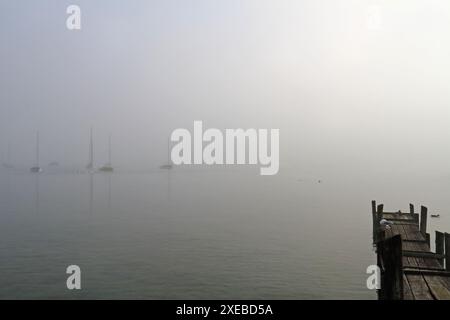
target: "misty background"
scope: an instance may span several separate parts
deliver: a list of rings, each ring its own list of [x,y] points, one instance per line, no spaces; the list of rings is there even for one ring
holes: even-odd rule
[[[450,230],[449,170],[450,66],[450,5],[447,1],[285,0],[211,0],[117,1],[13,0],[0,2],[0,160],[5,161],[10,143],[13,169],[0,168],[0,298],[135,298],[263,299],[376,298],[375,292],[366,289],[366,267],[377,262],[372,247],[371,199],[384,203],[387,210],[406,210],[408,203],[428,205],[431,213],[440,213],[440,219],[429,219],[429,232]],[[205,128],[235,128],[280,129],[280,172],[274,176],[259,176],[259,166],[211,167],[175,167],[171,170],[159,169],[167,160],[167,140],[174,128],[192,129],[194,120],[202,120]],[[112,135],[112,173],[49,170],[48,163],[84,170],[89,158],[89,133],[93,126],[95,167],[108,161],[108,135]],[[77,263],[83,270],[83,290],[71,293],[65,287],[67,265]],[[66,8],[73,3],[81,7],[81,31],[71,31],[66,28]],[[28,169],[35,164],[35,131],[40,131],[40,160],[44,173],[32,175]]]
[[[35,131],[41,132],[41,159],[43,164],[56,160],[62,164],[85,165],[88,158],[89,128],[93,125],[96,148],[96,161],[102,163],[107,160],[107,135],[112,134],[113,161],[118,168],[157,166],[167,158],[167,136],[178,127],[191,129],[194,120],[203,120],[206,127],[229,128],[281,128],[280,170],[294,170],[296,174],[334,172],[353,174],[408,172],[447,174],[450,159],[448,134],[450,69],[448,30],[450,26],[450,4],[444,1],[431,4],[425,1],[249,1],[54,1],[2,1],[0,5],[0,144],[3,155],[11,142],[13,162],[28,165],[34,162]],[[82,12],[82,31],[66,30],[66,7],[71,4],[79,5]],[[367,27],[373,5],[380,9],[380,28]]]

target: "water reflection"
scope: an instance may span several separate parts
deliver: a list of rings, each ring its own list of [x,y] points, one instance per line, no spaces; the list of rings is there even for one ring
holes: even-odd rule
[[[111,199],[112,195],[111,188],[111,175],[108,175],[108,180],[107,178],[108,185],[108,189],[107,204],[108,212],[111,208]]]
[[[93,212],[94,194],[94,177],[93,173],[89,173],[89,215],[92,216]]]
[[[38,215],[40,210],[40,176],[41,175],[37,174],[34,176],[35,188],[35,199],[34,203],[35,211],[36,215]]]
[[[171,198],[171,170],[167,170],[167,201],[170,202]]]

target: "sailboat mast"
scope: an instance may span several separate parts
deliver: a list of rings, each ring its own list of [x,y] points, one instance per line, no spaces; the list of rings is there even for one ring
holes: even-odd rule
[[[11,145],[12,144],[8,143],[7,156],[7,164],[11,164]]]
[[[89,161],[88,168],[92,169],[93,167],[93,156],[94,158],[93,151],[94,153],[93,146],[93,130],[91,126],[90,133],[90,139],[89,156]]]
[[[40,152],[39,147],[40,139],[39,134],[39,130],[36,135],[36,166],[39,167],[39,161],[40,163],[39,154]]]
[[[111,135],[109,135],[108,144],[109,149],[108,150],[108,154],[109,164],[110,166],[112,162],[111,161]]]

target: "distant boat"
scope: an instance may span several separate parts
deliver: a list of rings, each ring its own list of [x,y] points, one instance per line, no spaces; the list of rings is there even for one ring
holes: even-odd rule
[[[435,218],[439,218],[441,216],[438,214],[431,214],[431,217]]]
[[[31,167],[30,170],[32,173],[39,173],[43,172],[43,169],[41,167],[35,166],[37,167]]]
[[[39,165],[39,155],[40,150],[39,149],[40,141],[39,132],[37,132],[36,137],[36,165],[30,168],[30,171],[33,173],[39,173],[43,172],[43,170]]]
[[[173,168],[173,165],[171,160],[170,151],[170,140],[168,140],[168,163],[160,166],[160,170],[161,169],[169,170]]]
[[[103,166],[99,168],[99,171],[104,172],[113,172],[114,170],[111,163],[111,136],[109,136],[108,143],[108,163]]]

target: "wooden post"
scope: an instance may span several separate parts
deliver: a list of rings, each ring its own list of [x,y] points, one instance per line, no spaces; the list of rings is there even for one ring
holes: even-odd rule
[[[384,237],[384,230],[381,230],[380,227],[380,221],[382,217],[383,211],[383,204],[381,204],[377,206],[377,210],[375,216],[376,217],[374,220],[375,237],[374,238],[375,242],[381,241]],[[383,233],[383,237],[380,237],[380,233],[382,232]]]
[[[414,205],[413,204],[409,204],[410,212],[410,214],[414,214]]]
[[[381,264],[383,268],[382,291],[383,291],[382,295],[383,299],[392,300],[403,300],[403,270],[402,247],[402,240],[400,235],[395,236],[380,242],[380,258],[382,262]]]
[[[443,255],[444,253],[444,235],[442,232],[436,231],[435,234],[435,250],[436,254],[440,254]],[[443,267],[444,265],[444,259],[439,259],[439,263],[440,262]]]
[[[430,240],[431,242],[431,238],[429,233],[426,233],[426,242],[429,248],[430,246],[431,248]]]
[[[421,206],[420,223],[420,231],[424,237],[426,236],[427,220],[427,211],[428,211],[427,207],[423,206]]]
[[[371,204],[372,204],[372,209],[373,227],[373,240],[374,244],[376,242],[377,234],[377,227],[378,229],[377,222],[377,217],[376,206],[376,202],[374,199]]]
[[[383,213],[384,206],[383,204],[379,204],[377,207],[377,214],[380,215],[379,218],[380,221],[381,219],[381,217]]]
[[[444,234],[445,252],[445,267],[447,271],[450,271],[450,234],[446,233]]]

